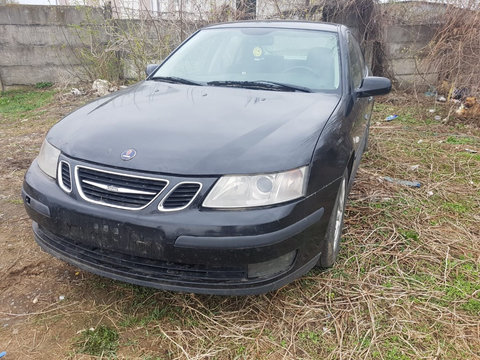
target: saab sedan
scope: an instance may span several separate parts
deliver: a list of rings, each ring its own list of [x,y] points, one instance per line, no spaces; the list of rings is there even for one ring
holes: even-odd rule
[[[160,64],[147,66],[147,79],[130,87],[95,100],[68,115],[51,128],[44,141],[39,154],[26,173],[22,193],[26,209],[33,222],[33,233],[39,246],[52,255],[89,272],[130,283],[168,290],[227,295],[259,294],[276,289],[303,275],[315,266],[332,267],[339,251],[347,196],[366,145],[374,96],[388,93],[392,85],[389,79],[371,76],[358,42],[347,27],[335,24],[307,22],[239,22],[208,26],[194,33]]]

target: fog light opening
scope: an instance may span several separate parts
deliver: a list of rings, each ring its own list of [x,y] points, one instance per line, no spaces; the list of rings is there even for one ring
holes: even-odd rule
[[[293,263],[295,259],[297,250],[295,250],[286,254],[271,260],[259,263],[249,264],[248,267],[248,278],[267,278],[285,271],[288,270]]]

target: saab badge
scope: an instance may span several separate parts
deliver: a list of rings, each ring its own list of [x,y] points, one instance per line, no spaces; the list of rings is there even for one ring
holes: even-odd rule
[[[128,149],[121,153],[121,156],[120,156],[122,160],[126,161],[130,160],[136,156],[136,150],[134,149]]]

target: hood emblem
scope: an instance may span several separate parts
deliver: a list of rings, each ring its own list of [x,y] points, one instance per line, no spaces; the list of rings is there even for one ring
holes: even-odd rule
[[[126,161],[130,160],[136,156],[136,150],[134,149],[128,149],[123,152],[122,152],[120,156],[122,160]]]

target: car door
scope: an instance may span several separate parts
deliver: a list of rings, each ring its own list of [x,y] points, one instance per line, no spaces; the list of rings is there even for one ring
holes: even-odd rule
[[[355,91],[362,86],[363,80],[368,74],[368,69],[365,63],[362,51],[358,42],[352,34],[348,31],[347,35],[348,55],[350,79],[350,93],[352,108],[350,113],[351,121],[353,122],[351,134],[351,138],[353,149],[355,155],[350,180],[353,181],[354,176],[358,167],[368,136],[368,128],[370,119],[370,115],[373,104],[373,97],[365,98],[358,97]]]

